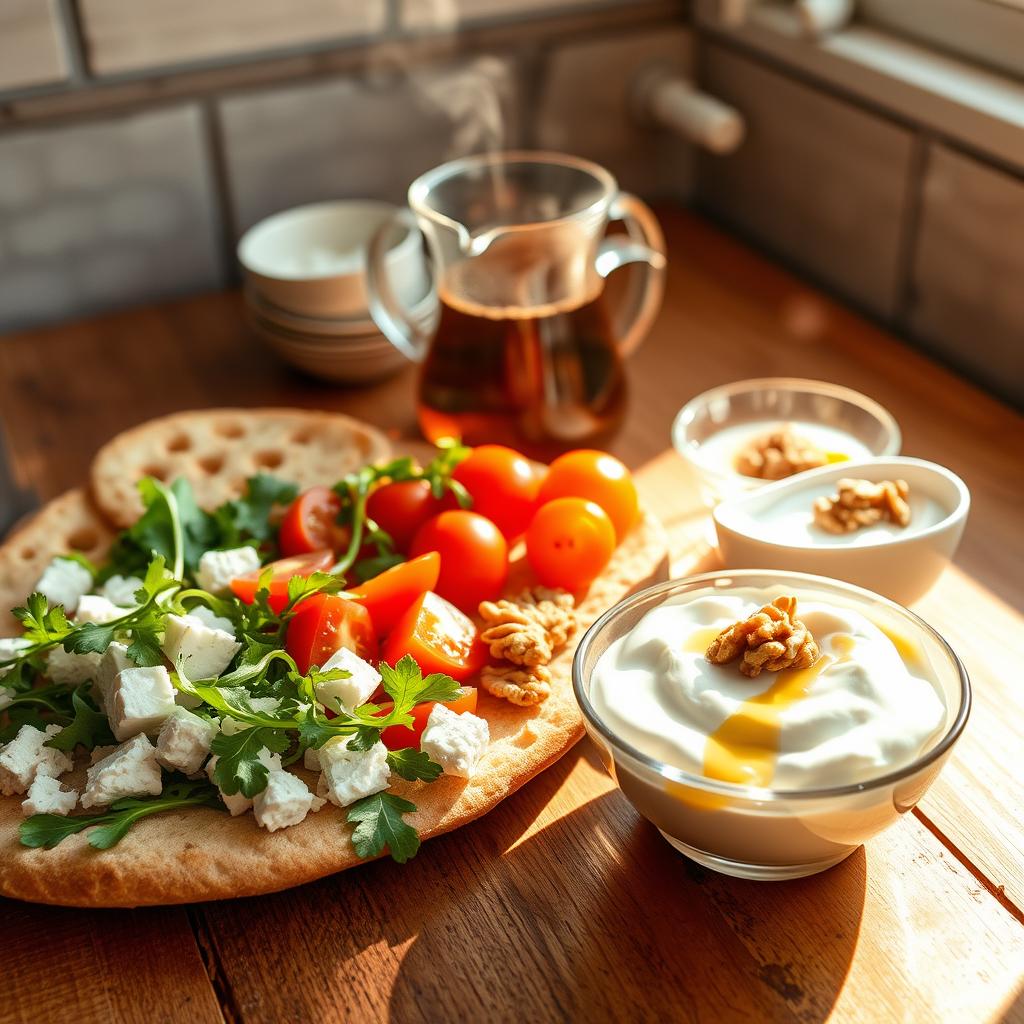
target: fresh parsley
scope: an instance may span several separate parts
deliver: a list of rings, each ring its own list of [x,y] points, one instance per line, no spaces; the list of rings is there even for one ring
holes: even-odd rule
[[[214,780],[223,792],[231,795],[240,792],[250,799],[266,788],[270,769],[258,758],[264,747],[274,753],[283,753],[290,745],[287,735],[275,729],[264,727],[256,727],[242,730],[232,735],[220,733],[215,737],[211,746],[211,753],[219,757],[214,770]]]
[[[271,518],[275,507],[287,504],[294,500],[299,491],[295,485],[268,474],[260,474],[248,479],[244,497],[223,503],[213,514],[219,533],[217,546],[223,548],[235,548],[253,540],[261,546],[273,540],[276,530]]]
[[[73,714],[72,722],[46,742],[46,746],[69,752],[79,745],[91,750],[97,746],[116,742],[109,726],[107,716],[98,710],[94,704],[86,698],[83,692],[89,684],[81,684],[71,695]]]
[[[362,799],[351,805],[346,819],[356,826],[352,835],[352,843],[360,858],[374,858],[380,855],[386,847],[395,861],[403,864],[416,855],[420,845],[420,839],[415,829],[403,820],[402,815],[416,811],[416,806],[409,801],[385,791]]]
[[[387,755],[387,762],[392,771],[407,781],[415,781],[434,782],[442,772],[442,766],[432,761],[427,753],[410,747],[391,751]]]

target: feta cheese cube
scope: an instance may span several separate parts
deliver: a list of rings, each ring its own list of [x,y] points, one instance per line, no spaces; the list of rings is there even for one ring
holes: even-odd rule
[[[212,741],[218,730],[217,724],[179,708],[161,724],[156,745],[158,763],[169,769],[176,769],[188,775],[198,772],[209,753]]]
[[[6,796],[24,793],[39,775],[55,778],[73,768],[73,762],[66,753],[44,745],[48,740],[61,731],[61,726],[52,723],[43,731],[31,725],[22,725],[14,739],[0,749],[0,793]]]
[[[251,545],[239,548],[219,551],[210,551],[201,556],[196,577],[199,587],[213,594],[219,594],[227,591],[231,581],[235,578],[252,572],[260,568],[260,559],[256,550]]]
[[[187,617],[196,619],[211,629],[224,631],[234,636],[236,631],[233,622],[228,618],[216,615],[211,609],[204,605],[196,605],[187,612]]]
[[[306,769],[310,771],[319,773],[321,769],[318,750],[311,747],[304,749],[303,758],[303,764]]]
[[[22,802],[22,811],[27,816],[38,814],[54,814],[65,816],[76,806],[78,799],[77,791],[63,789],[57,779],[49,776],[37,775],[29,787],[27,799]]]
[[[51,561],[36,584],[34,590],[42,593],[51,605],[63,605],[66,614],[71,615],[75,612],[80,598],[92,589],[93,582],[91,573],[78,561],[71,559],[58,557]]]
[[[67,652],[59,646],[46,653],[45,675],[54,683],[76,685],[97,677],[102,656],[96,653],[80,654]]]
[[[485,720],[468,712],[458,714],[439,702],[432,709],[421,739],[421,750],[427,753],[433,761],[440,764],[445,774],[467,779],[471,778],[489,743],[489,726]]]
[[[347,737],[329,740],[319,751],[319,760],[322,772],[318,784],[318,795],[327,797],[333,803],[340,807],[345,807],[362,798],[387,789],[391,769],[387,763],[387,749],[382,742],[377,742],[367,751],[349,751]]]
[[[144,583],[140,578],[132,576],[113,575],[100,587],[100,594],[115,605],[125,608],[137,605],[137,601],[135,595]]]
[[[80,598],[74,618],[76,624],[87,623],[105,624],[126,614],[126,610],[117,606],[103,596],[92,594],[86,594]]]
[[[23,650],[31,645],[30,641],[20,638],[0,638],[0,662],[8,661],[17,657]],[[10,668],[0,667],[0,680],[10,671]]]
[[[124,797],[157,796],[162,792],[162,772],[156,761],[156,749],[145,735],[140,733],[118,747],[112,752],[91,766],[87,771],[86,785],[80,801],[83,808],[108,805]],[[136,669],[127,671],[149,671]]]
[[[246,797],[241,791],[234,794],[227,794],[218,786],[221,798],[231,816],[238,816],[253,807],[254,799]],[[282,771],[281,757],[277,754],[272,754],[268,749],[264,748],[257,754],[258,758],[270,771],[271,775],[276,771]],[[212,783],[216,784],[214,774],[219,757],[215,755],[209,759],[205,769],[207,776]]]
[[[156,731],[168,716],[175,712],[174,689],[168,672],[164,666],[127,668],[118,673],[107,700],[107,713],[115,738],[122,742],[140,733]]]
[[[343,669],[351,674],[346,678],[316,684],[316,696],[320,702],[335,711],[343,710],[349,712],[367,702],[381,682],[381,675],[373,666],[348,649],[343,647],[334,653],[322,666],[322,670]]]
[[[265,789],[255,796],[253,803],[257,823],[271,832],[300,823],[311,810],[319,810],[325,801],[312,793],[301,779],[286,770],[271,771]]]
[[[127,646],[121,642],[115,641],[108,646],[107,650],[101,657],[98,669],[94,678],[94,694],[101,710],[107,712],[111,691],[118,675],[126,669],[135,667],[135,663],[129,658]]]
[[[233,632],[211,628],[192,615],[180,616],[171,614],[166,617],[162,651],[176,667],[180,656],[184,658],[184,672],[189,679],[195,681],[213,679],[221,675],[241,648],[241,644],[235,640]]]

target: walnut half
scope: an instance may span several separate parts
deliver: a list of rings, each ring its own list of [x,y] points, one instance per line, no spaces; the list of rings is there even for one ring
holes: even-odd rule
[[[795,433],[791,424],[782,424],[777,428],[755,437],[739,451],[735,463],[736,471],[747,476],[770,480],[779,480],[803,471],[825,465],[828,461],[826,454],[813,443]]]
[[[839,481],[836,495],[818,497],[813,504],[814,523],[823,530],[835,534],[843,534],[887,520],[904,528],[910,523],[911,511],[907,499],[909,495],[909,485],[902,479],[877,483],[862,479],[843,478]]]
[[[565,644],[576,628],[573,597],[568,592],[539,587],[525,589],[513,599],[503,599],[495,602],[485,601],[480,604],[479,613],[485,624],[480,639],[489,646],[492,657],[518,665],[529,666],[547,664],[552,658],[555,651]]]
[[[740,672],[751,678],[758,676],[762,670],[775,671],[807,668],[817,660],[820,650],[806,626],[797,616],[797,597],[783,596],[764,606],[748,619],[735,623],[719,633],[706,650],[705,657],[712,664],[725,664],[741,657]]]

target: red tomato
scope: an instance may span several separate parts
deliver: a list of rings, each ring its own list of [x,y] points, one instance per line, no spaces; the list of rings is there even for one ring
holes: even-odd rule
[[[529,460],[513,449],[499,445],[485,445],[475,448],[467,458],[456,467],[452,477],[464,485],[473,499],[473,510],[494,522],[509,541],[525,532],[536,507],[536,501],[541,482],[541,474]]]
[[[527,558],[539,581],[545,586],[575,591],[584,590],[607,564],[615,549],[616,539],[611,520],[599,505],[581,498],[559,498],[540,506],[526,533]]]
[[[347,648],[366,660],[374,660],[378,652],[377,638],[369,612],[361,605],[338,595],[320,593],[304,599],[296,606],[294,616],[288,624],[285,646],[301,673],[306,674],[311,665],[321,666],[341,647]]]
[[[366,607],[369,612],[378,636],[386,635],[416,598],[427,591],[434,589],[438,581],[441,565],[440,555],[436,552],[431,552],[393,567],[356,587],[350,594],[351,599]]]
[[[577,497],[587,499],[601,506],[611,520],[614,527],[617,540],[621,541],[634,523],[638,514],[638,501],[636,488],[628,469],[617,459],[603,452],[594,450],[575,450],[562,455],[550,465],[548,474],[540,488],[538,499],[540,505],[560,497]]]
[[[282,556],[293,556],[329,548],[337,552],[347,547],[350,536],[348,528],[337,524],[337,518],[341,509],[341,498],[327,487],[318,486],[307,490],[291,503],[282,520],[279,535],[279,546]]]
[[[476,613],[480,601],[496,597],[500,593],[508,575],[508,549],[505,539],[495,524],[480,514],[460,509],[443,512],[420,527],[413,541],[410,553],[414,556],[436,550],[441,556],[441,570],[436,592],[470,614]]]
[[[429,483],[424,480],[410,480],[383,484],[371,493],[367,502],[367,514],[379,527],[390,535],[398,551],[408,553],[415,533],[423,523],[439,513],[456,505],[454,497],[450,493],[439,499],[433,496]]]
[[[437,702],[427,702],[416,705],[412,710],[413,724],[409,726],[391,726],[381,730],[380,739],[389,750],[396,750],[408,747],[419,748],[421,736],[426,727],[427,721],[432,710]],[[474,687],[462,687],[460,693],[455,700],[444,702],[446,706],[454,712],[460,714],[466,712],[472,713],[476,712],[478,690]],[[385,705],[382,714],[391,709],[389,705]]]
[[[230,585],[232,591],[243,603],[253,603],[257,591],[260,575],[270,569],[272,573],[269,588],[269,604],[274,611],[279,612],[287,605],[287,587],[289,579],[295,575],[306,577],[318,571],[328,571],[335,562],[334,552],[330,550],[321,550],[302,555],[278,560],[261,569],[234,579]]]
[[[410,654],[419,665],[424,675],[434,672],[445,673],[460,681],[467,679],[480,669],[487,660],[487,650],[478,637],[476,629],[471,619],[434,592],[428,591],[413,603],[391,631],[384,645],[383,659],[393,667],[406,654]]]

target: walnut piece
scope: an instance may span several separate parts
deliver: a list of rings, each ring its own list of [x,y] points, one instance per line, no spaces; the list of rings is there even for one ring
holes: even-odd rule
[[[770,480],[779,480],[800,472],[825,465],[828,461],[826,454],[810,441],[795,434],[791,424],[784,424],[752,439],[737,455],[735,465],[737,472],[747,476]]]
[[[714,639],[705,652],[706,659],[713,664],[725,664],[741,657],[740,672],[751,678],[758,676],[762,670],[775,671],[807,668],[818,659],[819,649],[805,624],[797,618],[797,597],[783,596],[766,605],[747,619],[729,626]]]
[[[535,665],[528,667],[522,667],[511,665],[488,665],[482,670],[481,681],[484,688],[494,696],[508,700],[512,704],[525,707],[537,705],[550,697],[551,672],[543,665]]]
[[[534,587],[525,590],[512,600],[486,601],[480,604],[479,613],[487,627],[481,632],[481,639],[489,646],[492,657],[525,666],[548,664],[557,649],[564,645],[576,627],[573,596],[565,591]]]
[[[882,481],[876,484],[864,479],[845,478],[838,481],[837,495],[817,497],[813,504],[814,523],[823,530],[835,534],[844,534],[886,520],[894,523],[905,528],[911,520],[911,511],[907,499],[909,495],[909,485],[902,479]]]

